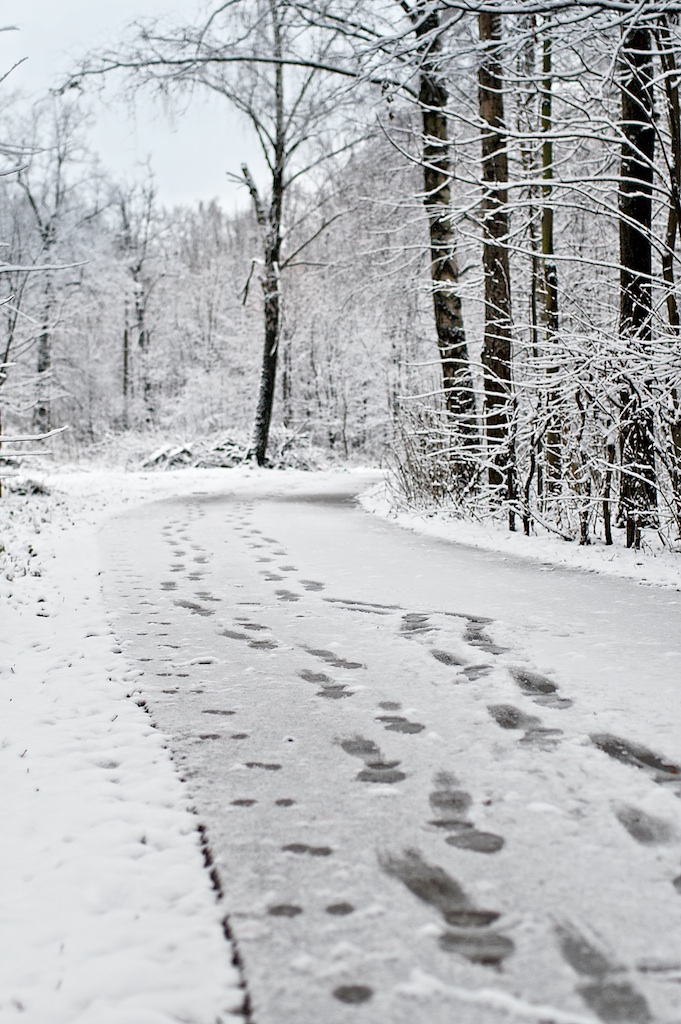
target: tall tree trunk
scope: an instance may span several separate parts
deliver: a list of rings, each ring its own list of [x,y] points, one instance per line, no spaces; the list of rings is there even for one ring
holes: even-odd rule
[[[268,248],[265,257],[265,269],[262,285],[264,293],[264,343],[259,393],[254,426],[253,453],[257,464],[262,467],[265,463],[275,391],[280,329],[280,286],[278,261],[272,248]]]
[[[459,272],[454,231],[451,214],[451,183],[454,175],[446,112],[448,93],[441,67],[441,21],[439,8],[426,0],[418,0],[411,11],[421,57],[419,99],[423,128],[422,159],[424,179],[424,203],[429,221],[431,269],[435,323],[446,410],[454,420],[465,445],[476,445],[478,438],[475,400],[460,296],[458,290]]]
[[[655,140],[652,80],[653,68],[650,30],[636,25],[625,32],[621,49],[622,145],[619,199],[620,265],[620,337],[625,345],[631,346],[645,358],[652,340],[651,274],[652,270],[651,224],[654,145]],[[620,508],[626,527],[627,547],[640,545],[640,529],[655,522],[656,485],[653,414],[640,387],[627,377],[620,388],[621,419],[620,434],[621,469]]]
[[[679,70],[670,31],[665,18],[656,34],[664,78],[667,118],[671,142],[670,194],[665,242],[662,258],[662,273],[666,288],[666,302],[669,327],[678,340],[681,335],[681,319],[677,298],[674,270],[675,249],[681,218],[681,102],[679,94]],[[672,490],[672,498],[677,528],[681,535],[681,396],[677,388],[672,388],[672,419],[669,425],[668,468]]]
[[[501,17],[494,13],[481,13],[478,20],[481,49],[479,72],[479,108],[482,125],[482,175],[484,190],[482,205],[483,225],[483,255],[485,320],[482,356],[485,390],[485,417],[489,462],[489,483],[496,495],[512,502],[515,497],[515,457],[512,433],[512,333],[510,275],[507,245],[508,227],[507,199],[508,164],[503,102],[503,79],[499,53],[501,38]]]
[[[543,37],[542,60],[541,128],[543,137],[542,146],[542,254],[543,258],[546,334],[548,348],[556,344],[559,326],[558,285],[555,258],[554,225],[554,210],[552,204],[554,165],[553,141],[550,134],[553,127],[553,95],[552,36],[548,33]],[[546,489],[550,495],[559,489],[562,472],[562,462],[560,418],[558,407],[558,396],[553,387],[549,387],[547,395],[547,425],[545,449],[546,457]],[[547,369],[550,376],[555,375],[557,368],[552,365]]]
[[[141,393],[144,399],[147,423],[152,423],[155,414],[152,383],[150,375],[150,333],[147,327],[145,304],[145,287],[141,267],[137,266],[133,271],[135,330],[139,355]]]
[[[262,283],[264,294],[264,343],[259,392],[254,424],[253,443],[253,456],[260,467],[265,464],[274,399],[281,324],[281,296],[280,273],[282,212],[285,187],[284,177],[286,154],[284,107],[284,91],[281,30],[277,0],[269,0],[273,34],[273,55],[278,62],[275,67],[275,158],[272,173],[272,194],[269,216],[265,213],[254,182],[245,164],[242,170],[254,203],[256,216],[263,235],[264,255],[264,273]]]

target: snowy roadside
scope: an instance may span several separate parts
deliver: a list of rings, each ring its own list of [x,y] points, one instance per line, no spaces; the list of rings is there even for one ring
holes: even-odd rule
[[[0,643],[0,814],[5,825],[0,850],[3,897],[0,907],[0,1022],[35,1024],[163,1024],[179,1021],[206,1024],[236,1019],[244,996],[223,935],[220,910],[203,864],[195,818],[164,744],[142,707],[129,697],[135,679],[107,626],[98,588],[96,528],[101,519],[131,502],[158,497],[186,485],[164,475],[146,479],[123,474],[77,473],[49,480],[51,495],[6,496],[0,504],[1,541],[5,547],[5,574],[0,575],[3,628]]]
[[[597,539],[586,548],[545,531],[527,537],[520,531],[512,533],[499,523],[466,521],[447,514],[397,510],[385,484],[381,483],[361,494],[360,503],[366,512],[376,515],[402,528],[427,536],[489,551],[495,551],[506,557],[517,557],[539,561],[545,569],[562,567],[636,580],[646,584],[663,586],[681,590],[681,553],[665,550],[653,539],[643,544],[641,551],[626,550],[621,531],[615,531],[614,544],[609,547]]]
[[[0,501],[0,814],[5,824],[0,850],[3,898],[0,904],[0,1024],[171,1024],[210,1024],[240,1019],[244,994],[223,935],[221,908],[205,871],[195,815],[160,734],[134,696],[137,671],[128,664],[107,623],[99,588],[97,530],[103,520],[131,505],[180,494],[249,490],[292,493],[311,479],[308,473],[247,470],[187,470],[148,474],[106,470],[66,471],[42,477],[49,494],[7,495]],[[332,487],[339,474],[320,474],[320,484]]]

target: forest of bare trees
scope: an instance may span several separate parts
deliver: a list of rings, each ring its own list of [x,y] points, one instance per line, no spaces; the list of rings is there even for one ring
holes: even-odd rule
[[[584,545],[622,529],[627,546],[637,548],[646,530],[673,546],[681,533],[681,317],[677,287],[681,191],[680,4],[609,0],[228,0],[203,17],[177,26],[137,25],[108,51],[91,54],[41,104],[29,106],[4,82],[0,224],[3,270],[0,409],[5,434],[43,433],[68,423],[71,448],[131,434],[188,439],[219,432],[243,439],[246,455],[265,465],[272,429],[342,458],[386,461],[398,499],[418,509],[446,508],[464,516],[497,516],[514,529],[547,530]],[[168,209],[158,202],[152,176],[135,185],[113,181],[88,150],[83,104],[105,78],[130,95],[149,91],[171,102],[207,88],[240,113],[262,148],[263,169],[246,166],[235,151],[245,202],[235,214],[213,203]]]

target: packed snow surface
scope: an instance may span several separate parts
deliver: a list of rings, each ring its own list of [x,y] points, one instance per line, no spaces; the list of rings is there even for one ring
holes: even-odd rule
[[[681,1019],[681,774],[679,573],[676,558],[624,552],[597,556],[598,576],[569,568],[570,546],[559,552],[462,524],[403,518],[397,530],[380,495],[365,499],[377,517],[359,511],[351,498],[377,480],[376,474],[268,472],[246,469],[148,474],[73,472],[47,480],[52,495],[3,499],[0,510],[6,557],[0,649],[0,809],[6,826],[0,846],[0,1024],[155,1024],[243,1020],[243,1007],[257,1024],[554,1022],[558,1024],[677,1024]],[[202,851],[197,824],[204,826],[208,849]]]

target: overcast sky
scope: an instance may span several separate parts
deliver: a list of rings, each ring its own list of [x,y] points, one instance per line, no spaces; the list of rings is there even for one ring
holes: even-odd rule
[[[93,148],[99,153],[105,167],[128,180],[142,173],[140,168],[148,158],[156,176],[161,201],[167,204],[219,198],[227,209],[245,204],[248,195],[228,182],[226,171],[238,172],[242,161],[257,161],[256,149],[247,129],[230,111],[225,100],[209,96],[193,99],[189,108],[170,121],[159,105],[149,100],[138,102],[135,116],[124,103],[113,102],[111,93],[103,104],[93,90],[92,103],[97,120],[91,136]],[[27,58],[2,86],[40,95],[62,79],[76,57],[89,49],[115,43],[131,20],[164,14],[180,23],[191,19],[198,5],[189,0],[25,0],[20,4],[2,5],[13,13],[11,22],[3,17],[2,24],[16,25],[19,31],[0,33],[0,70],[4,72],[19,59]]]

